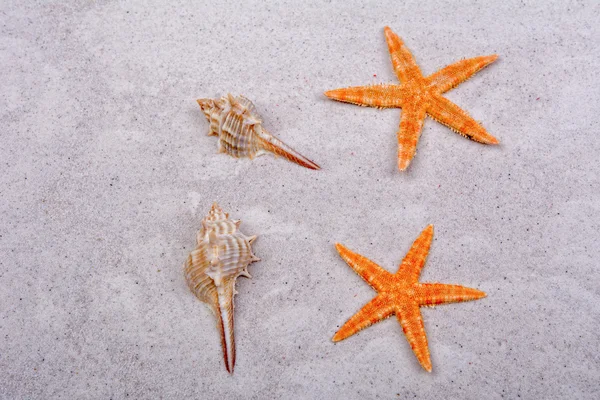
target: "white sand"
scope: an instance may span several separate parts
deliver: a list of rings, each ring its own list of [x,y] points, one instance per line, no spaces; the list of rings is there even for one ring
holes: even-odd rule
[[[308,398],[312,399],[391,398],[598,398],[600,390],[599,194],[600,135],[598,120],[599,10],[592,0],[584,4],[523,6],[521,1],[503,1],[494,6],[414,1],[290,2],[266,6],[156,1],[152,6],[57,1],[43,6],[21,1],[0,4],[0,133],[0,399],[97,398]],[[396,170],[396,133],[401,111],[368,109],[330,101],[321,94],[331,88],[395,81],[383,34],[385,24],[402,36],[426,75],[462,58],[497,53],[500,60],[448,94],[502,142],[497,147],[473,143],[428,118],[415,159],[407,173]],[[421,281],[456,283],[487,291],[487,299],[423,310],[433,363],[432,375],[421,369],[395,319],[388,319],[335,346],[330,339],[338,328],[375,294],[338,256],[333,245],[338,241],[393,271],[423,227],[435,224],[435,240]],[[241,220],[244,233],[259,235],[254,252],[264,260],[251,266],[252,280],[239,279],[236,315],[237,363],[233,377],[226,373],[213,316],[187,289],[181,269],[201,221],[213,201]],[[194,99],[216,97],[229,91],[254,100],[268,130],[323,167],[317,173],[267,155],[252,162],[216,154],[217,144]]]

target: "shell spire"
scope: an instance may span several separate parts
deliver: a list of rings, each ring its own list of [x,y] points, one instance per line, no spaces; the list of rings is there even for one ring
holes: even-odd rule
[[[219,136],[218,151],[222,153],[226,153],[236,158],[246,157],[251,159],[269,152],[282,157],[304,167],[316,170],[320,169],[319,165],[300,154],[277,138],[272,135],[262,127],[262,121],[257,112],[255,107],[251,101],[242,96],[235,97],[229,94],[218,100],[210,99],[197,99],[198,103],[209,123],[209,136]]]
[[[201,227],[197,235],[197,246],[190,254],[184,265],[184,272],[188,286],[198,299],[208,304],[217,319],[217,327],[220,334],[225,365],[228,372],[233,373],[235,362],[234,318],[235,280],[240,276],[250,277],[247,268],[249,264],[260,260],[252,253],[251,244],[257,236],[246,236],[238,230],[241,221],[230,220],[228,215],[215,202],[208,214],[202,221]]]

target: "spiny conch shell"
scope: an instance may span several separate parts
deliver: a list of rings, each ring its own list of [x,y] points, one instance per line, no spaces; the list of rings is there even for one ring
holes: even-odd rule
[[[198,99],[197,101],[210,124],[208,136],[219,136],[218,152],[228,154],[236,158],[247,157],[252,159],[268,152],[281,156],[304,167],[316,170],[321,169],[318,165],[300,154],[265,130],[262,126],[262,121],[258,115],[255,107],[250,100],[242,96],[235,98],[230,94],[218,100],[210,99]]]
[[[216,317],[217,321],[217,327],[220,333],[225,364],[228,372],[233,373],[235,360],[234,323],[234,309],[235,281],[240,276],[251,277],[247,270],[248,264],[261,260],[252,253],[251,245],[257,236],[246,236],[238,230],[241,221],[231,220],[215,202],[209,213],[202,221],[202,226],[197,235],[197,248],[191,252],[185,264],[184,272],[188,286],[198,299],[208,304]]]

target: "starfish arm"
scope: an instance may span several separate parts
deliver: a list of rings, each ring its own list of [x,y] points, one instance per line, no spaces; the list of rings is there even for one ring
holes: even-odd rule
[[[434,232],[433,225],[428,225],[421,233],[417,239],[416,239],[400,265],[397,274],[403,277],[410,283],[417,283],[421,271],[425,263],[431,244]]]
[[[439,93],[443,93],[453,88],[468,79],[474,74],[480,70],[493,62],[497,59],[498,55],[491,55],[489,56],[483,56],[462,60],[446,67],[440,70],[426,78],[429,87],[433,89]]]
[[[423,283],[418,285],[415,298],[418,304],[424,306],[432,306],[442,304],[476,300],[485,297],[487,294],[479,290],[457,285],[442,284],[436,283]]]
[[[385,287],[386,283],[391,280],[393,275],[372,261],[358,254],[353,252],[341,244],[336,242],[336,248],[340,255],[349,266],[370,285],[377,291],[381,291]]]
[[[390,316],[394,312],[393,307],[382,295],[378,295],[368,303],[345,323],[334,336],[332,340],[335,342],[341,341],[365,328]]]
[[[485,129],[464,111],[456,105],[447,99],[441,96],[432,96],[427,109],[427,113],[434,119],[450,128],[456,132],[473,140],[486,144],[498,144],[499,142],[495,137],[487,133]]]
[[[398,168],[401,170],[405,170],[409,165],[415,154],[418,141],[420,137],[423,124],[426,114],[426,110],[425,106],[417,103],[417,104],[406,105],[406,106],[402,108],[400,126],[397,134],[398,146]]]
[[[396,316],[414,353],[422,367],[430,373],[432,369],[428,344],[421,312],[417,303],[409,303],[407,304],[403,304],[400,308],[396,310]]]
[[[393,85],[381,84],[383,85],[362,86],[337,89],[325,92],[326,97],[339,101],[363,106],[367,106],[383,108],[396,107],[401,107],[402,103],[401,98],[395,93],[394,88],[398,88],[398,85]]]
[[[417,80],[422,78],[422,74],[411,53],[400,38],[387,26],[384,29],[385,36],[394,70],[399,80],[404,83],[410,80]]]

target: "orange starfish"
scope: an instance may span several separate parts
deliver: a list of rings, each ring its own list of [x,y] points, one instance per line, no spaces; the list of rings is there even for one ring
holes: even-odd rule
[[[434,306],[440,304],[475,300],[486,296],[485,292],[461,286],[436,283],[419,283],[418,279],[427,257],[433,236],[433,225],[429,225],[415,241],[395,274],[390,273],[375,263],[336,242],[336,248],[341,256],[351,268],[377,291],[378,295],[368,303],[345,323],[333,337],[334,342],[340,341],[381,320],[395,314],[405,334],[407,339],[422,367],[431,373],[431,366],[430,355],[422,317],[420,311],[419,306]]]
[[[463,60],[448,66],[427,77],[423,76],[412,55],[401,40],[388,26],[384,30],[394,70],[401,83],[401,85],[385,84],[338,89],[325,92],[326,96],[332,99],[353,104],[382,108],[402,108],[402,112],[399,130],[397,134],[398,146],[398,168],[405,171],[413,158],[426,114],[460,134],[479,142],[487,144],[498,144],[498,140],[490,134],[463,110],[441,95],[466,80],[478,71],[497,59],[497,55],[483,56]]]

